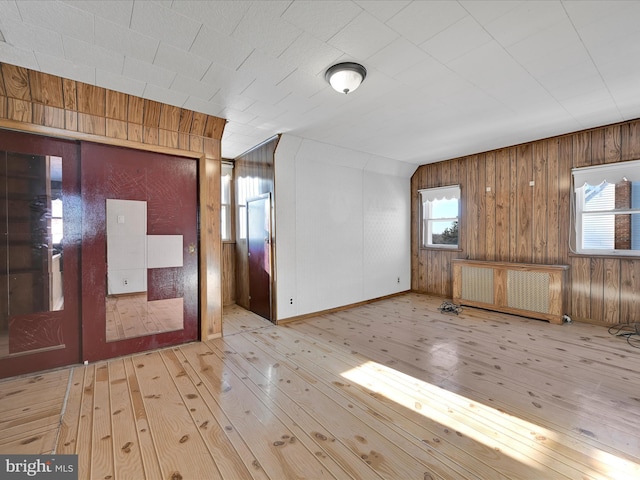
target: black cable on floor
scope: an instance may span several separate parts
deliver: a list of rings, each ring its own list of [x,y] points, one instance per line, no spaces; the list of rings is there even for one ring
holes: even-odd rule
[[[617,336],[625,337],[628,344],[632,347],[636,348],[640,348],[640,323],[635,322],[626,324],[622,323],[610,326],[608,329],[609,334]]]

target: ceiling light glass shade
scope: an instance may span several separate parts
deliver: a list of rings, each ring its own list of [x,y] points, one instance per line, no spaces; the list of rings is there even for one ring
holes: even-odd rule
[[[367,73],[366,69],[360,64],[349,62],[333,65],[326,71],[325,78],[337,92],[347,94],[357,89],[365,78]]]

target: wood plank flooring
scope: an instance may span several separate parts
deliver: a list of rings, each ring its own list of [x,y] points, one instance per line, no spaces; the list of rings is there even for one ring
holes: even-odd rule
[[[438,311],[442,299],[415,294],[408,294],[340,312],[317,316],[278,327],[238,307],[225,307],[223,338],[0,382],[0,453],[47,453],[78,453],[81,479],[324,479],[631,479],[640,477],[640,349],[631,348],[623,338],[608,335],[606,328],[582,324],[552,325],[545,322],[467,308],[458,316]]]
[[[114,341],[168,331],[179,330],[183,328],[183,298],[177,298],[149,301],[146,293],[106,296],[106,341]]]

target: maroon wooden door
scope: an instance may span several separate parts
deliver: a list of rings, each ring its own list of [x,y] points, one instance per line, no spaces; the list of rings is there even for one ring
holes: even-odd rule
[[[82,253],[83,337],[83,360],[93,361],[196,340],[198,335],[198,261],[197,160],[96,144],[81,143],[81,182],[83,194],[83,248]],[[107,268],[106,237],[106,199],[143,201],[147,203],[147,235],[182,235],[183,265],[178,267],[147,269],[148,301],[177,298],[183,298],[183,328],[175,330],[108,341],[106,335]]]
[[[270,194],[265,194],[247,202],[247,213],[248,225],[247,229],[249,276],[249,288],[250,310],[266,319],[272,321],[271,298],[271,245],[270,241],[271,235],[271,209]]]
[[[79,284],[80,210],[78,143],[28,134],[0,130],[0,291],[0,378],[77,363],[80,359],[80,289]]]

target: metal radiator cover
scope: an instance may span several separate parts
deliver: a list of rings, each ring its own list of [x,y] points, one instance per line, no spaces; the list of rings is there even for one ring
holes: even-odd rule
[[[462,285],[461,297],[466,300],[480,302],[490,304],[494,304],[493,273],[493,269],[489,268],[481,268],[469,266],[462,266],[461,271]]]
[[[524,271],[516,270],[509,270],[507,273],[507,307],[543,313],[549,313],[549,274],[545,272]]]

